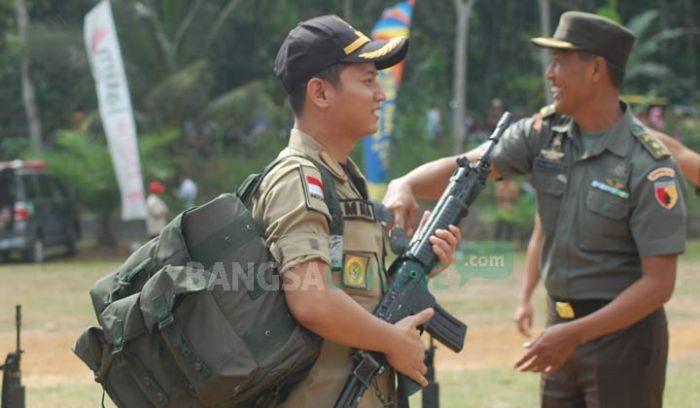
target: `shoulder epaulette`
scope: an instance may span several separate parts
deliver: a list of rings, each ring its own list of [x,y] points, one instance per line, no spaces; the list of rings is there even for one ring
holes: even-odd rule
[[[665,157],[669,157],[670,153],[664,145],[646,129],[644,125],[636,121],[631,126],[631,130],[634,135],[644,147],[652,156],[654,159],[658,160]]]
[[[556,112],[554,103],[541,108],[539,112],[542,118],[544,119],[551,116]]]

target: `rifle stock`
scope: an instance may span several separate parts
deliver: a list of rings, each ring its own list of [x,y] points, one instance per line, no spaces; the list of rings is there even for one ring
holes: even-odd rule
[[[16,305],[16,351],[8,353],[4,364],[0,368],[3,372],[1,402],[1,408],[25,408],[25,389],[21,382],[21,375],[20,364],[22,352],[20,342],[21,320],[21,305]]]

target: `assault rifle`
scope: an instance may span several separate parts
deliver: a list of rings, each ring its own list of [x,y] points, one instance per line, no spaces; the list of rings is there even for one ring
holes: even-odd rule
[[[429,239],[437,229],[446,229],[450,225],[457,225],[462,218],[466,216],[469,208],[483,189],[490,170],[490,153],[511,121],[512,115],[507,112],[503,114],[489,140],[481,157],[477,163],[471,165],[464,156],[457,159],[458,168],[453,175],[424,228],[410,242],[407,250],[394,261],[389,270],[389,274],[394,277],[391,286],[375,310],[374,315],[388,322],[393,323],[430,307],[434,309],[434,315],[423,327],[431,336],[455,352],[459,352],[463,347],[467,326],[438,305],[435,298],[428,290],[429,274],[438,263],[437,257],[434,253]],[[384,372],[387,362],[386,357],[382,353],[357,350],[352,353],[355,365],[334,407],[339,408],[356,408],[365,392],[377,376]],[[421,386],[403,375],[399,375],[399,393],[406,401],[406,397],[420,390]]]
[[[21,376],[20,363],[22,351],[20,347],[21,311],[21,306],[16,304],[16,351],[8,353],[4,365],[0,366],[3,373],[1,401],[1,408],[25,408],[25,389],[21,382]]]

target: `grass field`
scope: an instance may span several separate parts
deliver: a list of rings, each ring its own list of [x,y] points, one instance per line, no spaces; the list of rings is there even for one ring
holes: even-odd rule
[[[23,374],[27,392],[27,406],[31,408],[70,407],[68,408],[98,407],[102,396],[100,387],[93,382],[91,372],[69,350],[82,329],[95,321],[87,292],[97,278],[113,270],[120,260],[101,259],[85,250],[77,260],[57,258],[42,266],[11,264],[0,266],[0,354],[14,349],[14,304],[23,304]],[[521,354],[523,339],[515,331],[512,321],[524,255],[516,253],[514,271],[507,279],[473,279],[462,287],[435,291],[441,304],[470,325],[466,344],[462,353],[455,355],[448,350],[440,349],[437,357],[437,369],[442,395],[442,407],[508,408],[513,407],[537,407],[539,378],[535,375],[516,372],[511,367]],[[667,408],[700,407],[700,277],[700,242],[692,242],[681,260],[675,294],[667,306],[671,337],[671,348],[665,399]],[[536,325],[541,328],[543,321],[544,297],[541,288],[536,295],[538,306]],[[417,398],[413,398],[412,407],[421,406]]]

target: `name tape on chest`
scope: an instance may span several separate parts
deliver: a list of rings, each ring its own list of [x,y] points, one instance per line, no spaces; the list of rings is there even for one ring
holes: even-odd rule
[[[344,219],[360,219],[373,222],[377,221],[373,205],[368,201],[357,199],[349,199],[347,200],[340,200],[341,211]]]
[[[629,199],[629,192],[623,190],[617,185],[610,185],[610,183],[603,183],[599,181],[595,180],[592,183],[592,187],[606,192],[621,198],[624,199]]]

